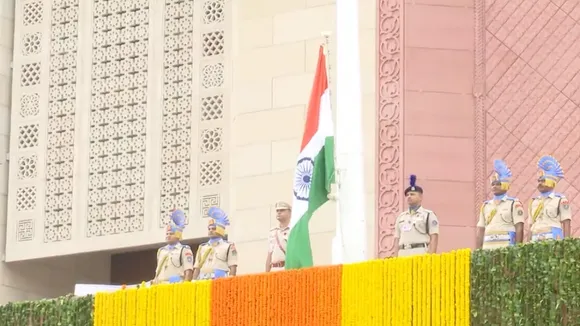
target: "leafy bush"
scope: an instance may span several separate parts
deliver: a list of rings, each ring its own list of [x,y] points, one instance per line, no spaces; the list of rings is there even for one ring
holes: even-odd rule
[[[36,301],[28,301],[12,303],[0,307],[0,325],[21,326],[93,326],[93,296],[77,297],[71,295],[53,299],[47,299]]]
[[[547,241],[488,251],[478,250],[472,253],[471,280],[471,325],[528,325],[533,326],[578,325],[580,320],[580,239],[566,239],[561,241]]]

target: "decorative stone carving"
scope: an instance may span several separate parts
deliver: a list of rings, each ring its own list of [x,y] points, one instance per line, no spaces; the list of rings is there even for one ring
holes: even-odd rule
[[[205,24],[211,24],[223,22],[224,18],[224,0],[212,0],[208,1],[205,1],[203,5],[204,13],[203,20]]]
[[[23,25],[26,26],[38,24],[42,22],[43,18],[43,1],[36,1],[34,2],[25,3],[23,7]]]
[[[209,217],[208,212],[209,208],[216,206],[219,207],[220,205],[220,198],[219,194],[212,194],[210,195],[206,195],[201,197],[200,204],[200,213],[202,218],[204,218]]]
[[[53,2],[51,21],[49,100],[47,138],[46,187],[44,233],[44,242],[51,242],[67,240],[71,240],[73,195],[75,111],[77,92],[77,72],[78,22],[78,0],[62,0]]]
[[[39,126],[36,122],[32,124],[29,124],[20,126],[18,136],[18,145],[19,149],[25,149],[32,148],[38,146],[39,136]]]
[[[31,211],[36,208],[36,204],[37,188],[34,186],[29,186],[27,187],[22,187],[17,189],[16,194],[16,211]]]
[[[223,135],[223,129],[218,127],[219,128],[215,128],[207,129],[202,130],[201,135],[199,141],[201,145],[200,148],[201,152],[204,153],[220,152],[223,147],[223,143],[222,139]]]
[[[147,84],[147,71],[149,35],[149,14],[148,1],[135,0],[131,1],[114,1],[94,0],[92,78],[92,94],[90,116],[88,228],[87,236],[91,237],[138,231],[142,231],[144,227],[145,156],[146,130]]]
[[[18,173],[17,175],[19,180],[27,180],[36,178],[37,174],[37,168],[38,160],[37,155],[33,154],[31,155],[23,156],[18,159]]]
[[[377,128],[378,132],[377,147],[378,171],[377,194],[377,209],[376,213],[377,227],[377,253],[380,258],[392,256],[394,247],[394,225],[396,217],[402,206],[401,188],[402,168],[401,138],[403,134],[401,121],[402,117],[401,101],[403,86],[401,79],[402,49],[401,21],[403,0],[378,0],[378,50],[379,54],[378,67],[378,107]]]
[[[213,160],[209,161],[201,161],[199,168],[199,185],[202,187],[206,187],[220,185],[222,181],[223,165],[222,160]]]
[[[33,54],[39,54],[41,51],[41,35],[40,31],[35,33],[28,33],[24,34],[22,42],[22,55],[27,56]]]
[[[200,117],[201,121],[205,121],[218,120],[223,118],[224,103],[223,99],[223,95],[216,95],[212,96],[201,98],[201,112]]]
[[[209,64],[205,65],[202,69],[202,84],[204,88],[208,89],[213,88],[217,88],[222,86],[224,81],[224,67],[223,63],[217,63],[215,64]]]
[[[31,219],[28,219],[24,220],[18,221],[17,232],[17,241],[21,242],[24,241],[29,241],[33,240],[34,236],[34,221]]]
[[[36,62],[32,63],[21,65],[21,87],[33,86],[39,84],[40,82],[41,65],[40,62]]]
[[[479,210],[486,197],[487,190],[486,173],[487,160],[486,151],[486,120],[485,97],[486,92],[485,87],[485,20],[485,0],[475,0],[475,25],[475,31],[474,35],[475,41],[475,47],[474,51],[475,55],[474,80],[474,84],[473,95],[475,99],[475,111],[474,118],[475,122],[474,129],[474,159],[475,165],[474,169],[475,183],[474,216],[475,220],[479,215]]]
[[[203,44],[202,49],[202,56],[207,57],[224,54],[224,31],[213,31],[215,32],[210,32],[202,35],[202,40]]]
[[[193,12],[194,0],[167,0],[165,4],[164,53],[163,69],[164,73],[164,80],[162,152],[161,201],[161,208],[159,226],[164,227],[168,222],[171,210],[179,208],[189,213],[190,209],[189,199],[191,180],[191,139],[192,93],[193,87],[192,83],[194,67],[193,44],[193,27],[194,23]],[[189,214],[186,215],[189,220]]]
[[[31,94],[23,94],[20,100],[20,116],[23,118],[34,117],[38,115],[39,111],[39,104],[40,98],[38,93],[33,93]]]

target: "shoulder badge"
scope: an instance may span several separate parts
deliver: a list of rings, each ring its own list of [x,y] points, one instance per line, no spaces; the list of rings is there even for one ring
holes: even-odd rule
[[[562,198],[566,198],[565,197],[563,194],[559,193],[553,193],[554,195],[554,197]]]
[[[237,249],[235,245],[235,243],[231,242],[229,242],[230,247],[230,251],[233,256],[236,256],[237,254]]]

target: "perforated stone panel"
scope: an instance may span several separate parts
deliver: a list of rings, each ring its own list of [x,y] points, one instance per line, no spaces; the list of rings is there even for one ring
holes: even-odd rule
[[[175,208],[185,209],[190,227],[186,231],[186,237],[205,235],[204,218],[210,206],[218,205],[228,210],[228,71],[228,35],[226,6],[224,1],[160,0],[24,0],[17,2],[14,49],[13,106],[10,152],[10,182],[7,257],[9,261],[149,244],[161,241],[170,211]]]
[[[161,203],[159,226],[163,227],[167,224],[171,210],[178,208],[184,209],[188,218],[190,210],[191,160],[192,153],[191,138],[193,95],[194,86],[193,81],[195,58],[193,50],[194,36],[194,0],[168,0],[165,4],[164,43],[164,74],[162,154]]]
[[[580,234],[578,185],[580,181],[580,134],[577,130],[580,126],[580,62],[577,57],[580,52],[580,23],[580,8],[572,1],[541,1],[525,0],[506,6],[504,1],[489,2],[485,8],[485,23],[486,57],[485,65],[487,94],[485,103],[486,121],[487,163],[496,158],[504,158],[513,170],[514,180],[510,192],[512,196],[517,196],[527,204],[536,193],[537,161],[541,155],[551,154],[559,160],[566,172],[566,177],[556,188],[571,200],[574,214],[573,230],[576,235]],[[487,176],[491,175],[491,162],[487,166]]]
[[[200,210],[195,213],[206,218],[208,208],[215,205],[223,207],[226,202],[221,196],[224,192],[219,190],[227,183],[228,178],[227,174],[229,170],[227,159],[228,138],[226,126],[228,117],[226,101],[224,97],[228,83],[227,78],[229,68],[226,63],[225,56],[228,50],[229,40],[225,22],[229,19],[224,0],[201,0],[202,17],[199,32],[201,48],[196,50],[200,59],[198,75],[200,83],[198,105],[200,110],[198,120],[198,150],[199,155],[198,166],[198,183],[200,198]]]
[[[42,46],[49,36],[47,29],[50,5],[43,1],[22,0],[16,2],[13,70],[12,93],[12,103],[10,149],[10,156],[7,232],[7,251],[16,243],[31,243],[42,239],[42,235],[38,236],[34,227],[35,220],[42,223],[44,184],[43,179],[45,155],[44,147],[45,139],[46,121],[43,110],[43,93],[43,88],[48,86],[47,79],[43,75],[45,70],[48,66],[45,59],[47,52]]]
[[[62,0],[53,2],[51,10],[51,27],[48,107],[46,185],[44,242],[50,242],[70,240],[72,235],[73,218],[72,217],[74,173],[74,142],[77,90],[78,31],[79,17],[79,0]]]
[[[92,78],[90,121],[90,138],[88,228],[87,233],[89,237],[137,231],[142,231],[144,227],[144,206],[146,146],[148,71],[149,5],[147,1],[112,1],[94,0]]]

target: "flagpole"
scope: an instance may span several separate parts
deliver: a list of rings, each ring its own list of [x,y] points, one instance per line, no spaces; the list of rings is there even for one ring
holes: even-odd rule
[[[367,260],[366,218],[364,196],[365,191],[364,180],[364,156],[362,142],[362,110],[361,105],[362,97],[361,93],[358,12],[359,1],[354,0],[336,0],[336,23],[337,63],[336,67],[337,73],[336,145],[337,157],[336,167],[338,180],[338,199],[341,229],[346,231],[343,235],[343,257],[344,263],[353,263]]]
[[[336,208],[336,222],[335,235],[332,240],[332,248],[331,261],[333,265],[343,264],[343,251],[342,230],[341,226],[339,200],[337,192],[338,179],[335,171],[335,183],[332,187],[332,192],[328,196],[329,200],[334,201]],[[330,57],[330,38],[331,32],[326,31],[321,33],[324,38],[324,41],[323,45],[326,58],[326,67],[328,83],[328,88],[332,98],[331,68]],[[336,120],[336,115],[333,109],[333,120]],[[336,152],[333,159],[336,167]]]

